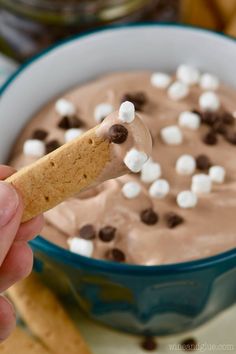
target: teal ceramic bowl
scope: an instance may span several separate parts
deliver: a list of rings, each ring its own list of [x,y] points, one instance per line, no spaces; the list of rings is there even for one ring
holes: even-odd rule
[[[50,285],[65,301],[74,301],[92,318],[102,323],[123,331],[141,334],[167,335],[192,329],[209,320],[236,302],[236,249],[213,257],[192,262],[161,266],[136,266],[95,260],[73,254],[52,244],[39,236],[31,243],[35,256],[35,269],[46,283]],[[21,68],[9,81],[1,91],[0,106],[1,127],[0,134],[0,163],[7,160],[11,147],[20,131],[27,121],[42,105],[55,96],[74,86],[107,72],[134,69],[144,69],[172,71],[181,63],[189,61],[203,70],[216,73],[219,78],[236,87],[236,45],[233,39],[207,31],[171,25],[143,25],[117,27],[77,37],[59,44],[38,56]]]

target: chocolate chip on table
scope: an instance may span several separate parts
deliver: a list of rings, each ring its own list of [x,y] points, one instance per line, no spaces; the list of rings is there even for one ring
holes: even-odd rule
[[[93,226],[94,225],[88,224],[80,228],[79,233],[80,237],[87,240],[91,240],[95,238],[96,236],[96,232]]]
[[[229,132],[225,135],[225,139],[230,143],[233,145],[236,145],[236,133],[234,130],[233,132]]]
[[[158,347],[158,345],[156,341],[153,337],[149,336],[148,336],[144,338],[141,344],[142,349],[143,349],[147,351],[153,351],[157,349]]]
[[[202,154],[196,157],[196,165],[197,169],[202,170],[200,171],[205,171],[209,169],[211,166],[211,162],[207,155]]]
[[[218,140],[217,137],[217,136],[213,131],[209,131],[208,134],[207,132],[203,138],[203,142],[208,145],[216,145]]]
[[[34,139],[43,140],[41,141],[45,140],[48,135],[48,132],[42,129],[38,129],[34,131],[32,135],[32,138]]]
[[[108,136],[110,141],[116,144],[121,144],[126,141],[126,140],[128,136],[128,131],[123,125],[119,124],[115,124],[111,126],[108,132]]]
[[[116,228],[111,226],[106,226],[101,229],[100,229],[99,233],[99,237],[101,241],[105,242],[109,242],[113,240],[115,236],[116,230]]]
[[[60,147],[60,143],[56,140],[52,140],[46,143],[46,152],[47,154],[55,150]]]
[[[122,263],[123,261],[124,263],[126,258],[124,252],[117,248],[116,248],[109,250],[107,254],[107,258],[112,261]]]
[[[140,92],[136,92],[138,93],[129,94],[131,93],[126,93],[122,98],[121,102],[128,101],[132,102],[134,105],[136,110],[138,111],[142,111],[143,107],[147,102],[147,98],[145,94],[146,93]]]
[[[181,342],[181,346],[183,350],[189,352],[198,350],[197,349],[197,341],[193,338],[189,338]]]
[[[64,116],[66,117],[61,117],[63,118],[59,121],[58,126],[60,128],[66,130],[73,128],[80,128],[85,125],[84,124],[82,120],[75,116],[70,117],[68,116]]]
[[[184,219],[179,215],[173,212],[170,212],[165,215],[165,218],[168,228],[172,228],[171,229],[176,227],[184,222]]]
[[[159,217],[157,213],[151,208],[150,208],[142,211],[140,215],[141,219],[142,222],[148,225],[153,225],[157,223],[159,219]]]

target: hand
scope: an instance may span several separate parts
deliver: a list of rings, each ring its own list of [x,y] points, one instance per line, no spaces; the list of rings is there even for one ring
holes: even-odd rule
[[[21,224],[21,220],[23,212],[23,204],[20,196],[12,186],[0,180],[0,290],[0,294],[16,282],[23,278],[27,277],[31,273],[33,262],[33,256],[32,251],[27,242],[41,231],[43,224],[43,217],[41,216],[35,218],[26,223]],[[13,329],[15,325],[15,314],[13,306],[11,304],[7,299],[0,295],[0,341],[6,339]],[[3,180],[16,171],[10,167],[0,165],[0,179]]]

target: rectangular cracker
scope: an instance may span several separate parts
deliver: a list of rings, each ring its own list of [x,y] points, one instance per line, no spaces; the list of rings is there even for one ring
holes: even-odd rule
[[[75,326],[51,290],[50,290],[39,281],[36,275],[31,275],[30,277],[16,284],[8,290],[8,294],[14,303],[20,315],[27,325],[32,333],[48,348],[55,354],[91,354],[91,352],[80,334],[79,330]]]
[[[101,138],[96,135],[97,126],[84,134],[80,137],[73,140],[62,146],[51,153],[41,158],[34,163],[23,168],[5,180],[14,186],[22,195],[24,206],[24,212],[22,222],[27,221],[36,216],[50,209],[66,199],[74,195],[87,188],[94,183],[103,170],[105,166],[110,160],[110,145],[108,140]]]
[[[16,328],[12,334],[8,339],[1,343],[0,344],[0,353],[3,354],[52,354],[52,352],[51,352],[25,332],[25,331],[18,327],[16,327]]]

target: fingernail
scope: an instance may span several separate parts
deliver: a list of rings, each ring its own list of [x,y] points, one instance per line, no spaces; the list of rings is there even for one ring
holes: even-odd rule
[[[4,182],[0,182],[0,228],[5,226],[12,218],[15,214],[18,206],[19,204],[19,198],[17,193],[15,189],[10,185]]]

